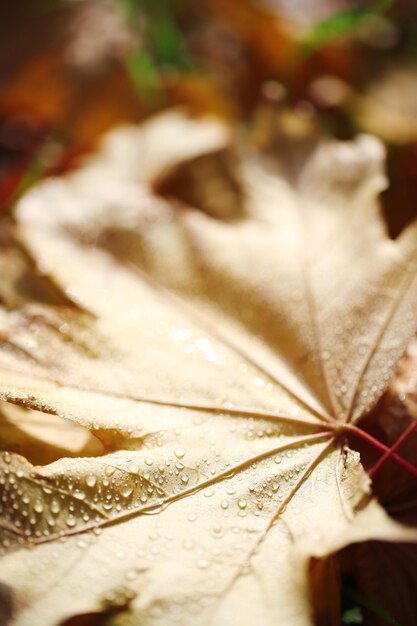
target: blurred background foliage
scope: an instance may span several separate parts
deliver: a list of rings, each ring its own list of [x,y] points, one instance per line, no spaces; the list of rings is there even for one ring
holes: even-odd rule
[[[92,149],[103,132],[116,124],[137,121],[165,106],[181,104],[196,112],[213,112],[251,128],[260,138],[270,135],[279,118],[295,132],[307,132],[311,124],[339,138],[348,138],[358,132],[372,132],[387,144],[390,185],[382,200],[393,236],[417,213],[417,197],[413,192],[417,177],[417,3],[413,0],[296,0],[52,0],[21,0],[2,4],[0,26],[0,203],[4,209],[39,176],[63,171],[75,165],[82,154]]]
[[[194,113],[214,113],[236,124],[260,145],[268,145],[282,129],[295,140],[318,132],[346,140],[361,131],[375,134],[386,144],[389,185],[381,200],[391,235],[395,237],[417,213],[417,2],[413,0],[115,0],[19,0],[0,4],[0,210],[5,215],[25,190],[41,177],[62,173],[76,166],[83,155],[94,149],[103,133],[117,124],[134,123],[167,106],[182,105]],[[366,557],[355,547],[349,552],[314,566],[316,583],[322,588],[330,572],[339,571],[343,624],[399,624],[369,591],[378,571],[366,578],[361,562]],[[3,219],[0,223],[0,244],[8,239]]]

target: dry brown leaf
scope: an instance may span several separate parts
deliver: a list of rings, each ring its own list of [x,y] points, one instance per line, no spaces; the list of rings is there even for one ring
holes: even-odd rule
[[[207,215],[203,210],[157,197],[151,186],[181,163],[228,146],[229,131],[214,121],[194,121],[173,111],[140,128],[123,128],[109,135],[101,153],[73,175],[39,185],[18,206],[21,235],[42,270],[94,318],[47,305],[31,304],[0,313],[3,342],[0,348],[1,394],[4,400],[68,418],[92,430],[110,452],[97,458],[65,459],[37,468],[15,454],[3,453],[4,495],[1,522],[4,551],[0,578],[11,590],[15,626],[56,626],[65,618],[129,605],[123,623],[130,625],[305,625],[313,623],[307,574],[310,557],[322,557],[349,543],[367,540],[416,541],[417,532],[391,520],[373,498],[358,454],[347,447],[345,438],[381,396],[403,351],[417,328],[416,225],[409,227],[396,242],[386,236],[375,199],[383,185],[381,144],[366,136],[347,144],[328,143],[316,148],[290,184],[278,159],[242,154],[236,173],[242,205],[233,215]]]
[[[417,545],[404,543],[392,544],[376,541],[370,541],[352,546],[348,549],[351,560],[349,570],[353,573],[357,587],[363,596],[390,615],[401,625],[413,624],[417,610],[417,596],[409,591],[415,589],[417,580]],[[416,375],[417,339],[412,339],[385,394],[376,411],[366,419],[367,430],[413,464],[417,466],[417,444],[416,423]],[[405,472],[387,457],[381,466],[382,457],[372,468],[373,490],[391,518],[405,524],[415,526],[417,522],[417,502],[416,479]],[[366,626],[386,626],[386,619],[372,611],[364,610]]]
[[[416,141],[417,137],[416,107],[417,103],[417,70],[415,66],[393,67],[373,84],[366,95],[356,96],[353,101],[353,110],[360,127],[368,132],[374,133],[385,141],[400,144]]]
[[[11,164],[11,180],[7,179],[1,192],[6,201],[28,165],[36,155],[46,136],[53,135],[60,145],[65,143],[65,151],[49,164],[62,170],[72,164],[79,155],[96,145],[101,135],[117,124],[138,121],[143,117],[143,109],[133,84],[126,71],[124,59],[137,41],[127,26],[122,6],[110,0],[76,3],[53,3],[48,7],[34,6],[31,1],[23,0],[16,6],[3,7],[0,37],[0,116],[2,127],[2,142],[7,149],[9,140],[14,160]]]

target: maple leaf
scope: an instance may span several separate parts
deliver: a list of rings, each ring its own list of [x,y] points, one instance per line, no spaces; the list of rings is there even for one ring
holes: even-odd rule
[[[393,451],[400,452],[402,457],[416,465],[417,435],[415,389],[417,342],[415,337],[410,343],[383,398],[379,404],[378,409],[366,418],[367,431],[389,446],[389,450],[376,461],[369,473],[373,481],[372,490],[391,517],[402,523],[415,526],[417,518],[417,504],[415,484],[415,477],[405,472],[389,458]],[[367,610],[364,616],[366,625],[377,626],[385,624],[391,615],[391,621],[404,625],[413,623],[417,608],[417,599],[408,591],[415,586],[417,550],[417,544],[392,543],[369,541],[349,547],[347,561],[353,564],[356,585],[364,600],[364,606],[374,610]]]
[[[416,225],[411,225],[396,242],[387,238],[375,198],[385,183],[381,170],[382,152],[379,142],[364,136],[351,143],[330,142],[319,145],[299,167],[291,183],[278,157],[240,154],[231,193],[242,205],[230,214],[228,200],[214,216],[178,200],[164,200],[153,189],[161,179],[227,149],[230,131],[214,120],[191,120],[174,111],[160,116],[141,127],[116,130],[108,136],[101,152],[76,173],[38,185],[17,207],[21,236],[40,268],[77,307],[31,303],[1,311],[1,399],[27,408],[68,418],[91,430],[106,449],[100,457],[64,458],[40,468],[11,452],[2,453],[2,580],[11,590],[15,626],[53,626],[72,616],[126,606],[125,624],[289,624],[299,626],[313,623],[308,587],[308,562],[351,543],[365,540],[416,541],[416,531],[393,521],[373,498],[358,453],[347,447],[346,438],[351,432],[378,445],[357,425],[381,396],[416,327],[417,282]],[[408,470],[415,471],[399,455],[391,455]]]

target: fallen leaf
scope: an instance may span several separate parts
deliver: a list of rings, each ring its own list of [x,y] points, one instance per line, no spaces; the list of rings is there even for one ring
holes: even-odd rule
[[[1,449],[15,452],[25,457],[32,463],[38,465],[48,464],[65,456],[79,457],[84,456],[97,456],[104,453],[103,446],[90,432],[73,421],[63,420],[59,417],[36,411],[26,410],[21,407],[9,403],[1,402],[0,407],[0,445]]]
[[[101,152],[76,173],[41,184],[20,202],[17,211],[22,239],[41,270],[84,312],[37,302],[1,312],[0,383],[2,400],[71,419],[91,430],[109,452],[96,458],[63,459],[39,468],[16,454],[2,453],[4,492],[0,525],[4,550],[1,577],[12,593],[15,626],[52,626],[77,615],[123,609],[123,623],[200,625],[221,624],[307,625],[313,623],[308,576],[310,558],[321,558],[350,543],[367,540],[416,541],[416,531],[392,520],[372,496],[358,453],[346,447],[347,435],[367,436],[356,424],[379,400],[417,326],[416,224],[411,225],[395,242],[387,238],[375,198],[386,182],[380,168],[384,153],[376,140],[364,136],[351,143],[326,142],[314,149],[290,182],[277,156],[257,156],[241,149],[236,173],[241,209],[231,216],[157,196],[153,186],[185,162],[228,147],[230,130],[214,121],[192,120],[172,111],[141,127],[116,130],[108,136]]]
[[[101,135],[115,125],[125,122],[136,122],[142,118],[143,112],[137,93],[126,71],[124,59],[135,43],[135,38],[128,28],[122,6],[110,1],[78,3],[50,3],[49,7],[34,6],[31,1],[23,0],[16,6],[6,6],[3,11],[0,36],[0,147],[13,158],[5,173],[9,173],[0,190],[5,203],[27,167],[33,160],[46,137],[53,136],[64,153],[52,164],[62,170],[74,161],[79,154],[92,149]]]
[[[54,304],[74,308],[69,299],[37,270],[27,252],[16,239],[15,226],[10,218],[3,215],[0,219],[0,260],[1,264],[0,283],[0,302],[4,308],[10,310],[19,308],[28,301]]]
[[[363,598],[367,599],[371,606],[379,608],[380,614],[373,610],[364,610],[367,626],[385,626],[387,614],[402,625],[412,624],[417,611],[417,598],[409,590],[415,588],[416,578],[417,544],[391,543],[371,541],[349,547],[348,551],[352,562],[350,568],[357,587]],[[400,362],[395,375],[377,410],[366,419],[368,431],[413,464],[417,464],[416,445],[417,441],[415,392],[417,371],[416,367],[417,342],[414,338],[409,345],[406,353]],[[373,490],[389,515],[394,519],[404,524],[415,526],[417,521],[417,503],[415,478],[402,471],[390,458],[381,457],[370,471],[373,481]]]
[[[365,94],[356,96],[353,103],[353,111],[360,127],[368,132],[372,132],[386,141],[396,144],[403,144],[417,140],[417,123],[415,117],[417,101],[416,92],[417,74],[416,67],[412,65],[403,67],[394,67],[387,72],[369,88]]]
[[[385,626],[387,622],[386,615],[390,616],[397,621],[390,623],[405,625],[412,624],[415,619],[417,602],[414,594],[409,592],[416,587],[416,570],[417,548],[416,544],[398,543],[399,544],[374,541],[370,541],[354,546],[355,569],[357,576],[357,584],[363,595],[374,606],[378,607],[381,611],[379,615],[375,610],[365,610],[366,626]]]

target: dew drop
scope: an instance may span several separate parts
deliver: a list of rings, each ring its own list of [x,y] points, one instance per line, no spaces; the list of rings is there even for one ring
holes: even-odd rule
[[[138,574],[137,570],[128,570],[130,571],[126,572],[125,577],[127,581],[132,581],[136,579]]]
[[[86,483],[89,487],[93,488],[96,485],[97,479],[93,474],[89,474],[86,479]]]
[[[59,504],[57,500],[52,500],[50,507],[51,512],[56,515],[59,513],[61,509]]]
[[[44,508],[43,507],[42,501],[41,503],[39,500],[35,502],[34,507],[34,511],[39,514],[43,512]]]
[[[133,492],[133,486],[130,485],[126,485],[122,487],[121,491],[121,495],[126,498],[130,496]]]
[[[76,523],[76,519],[73,515],[69,515],[66,521],[67,526],[71,528],[75,527]]]
[[[222,526],[218,525],[216,525],[212,527],[212,534],[217,538],[222,536],[224,531],[223,530]]]

